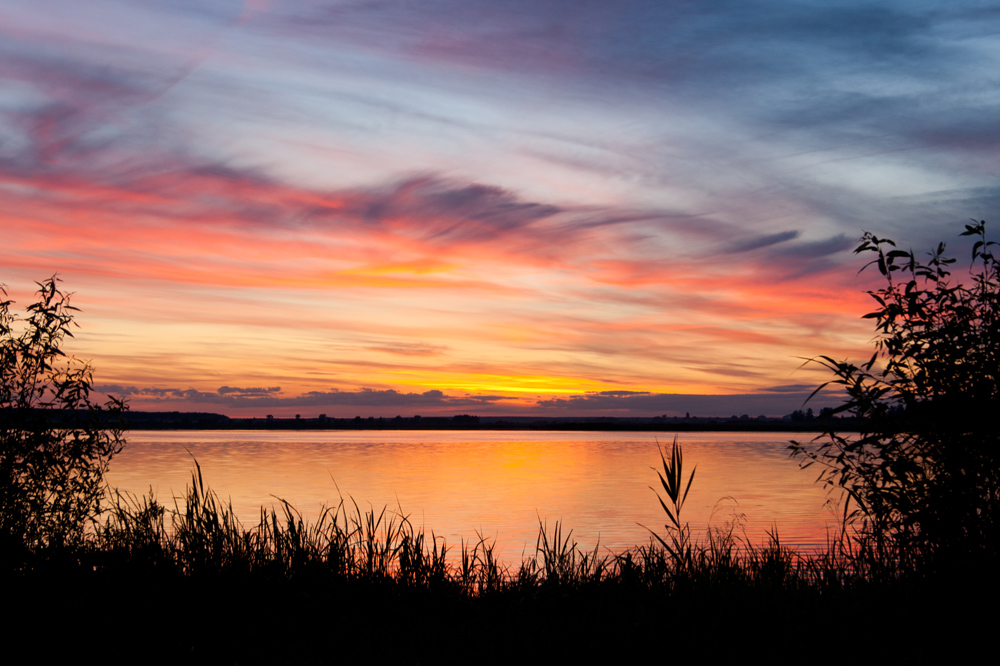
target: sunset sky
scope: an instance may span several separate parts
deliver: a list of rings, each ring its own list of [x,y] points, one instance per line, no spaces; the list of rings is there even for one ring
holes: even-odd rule
[[[873,334],[865,290],[879,284],[851,251],[863,231],[872,231],[922,251],[945,239],[964,262],[970,250],[956,237],[969,217],[1000,230],[1000,6],[992,2],[449,0],[398,1],[254,0],[4,0],[0,7],[0,277],[19,310],[31,302],[34,283],[57,272],[82,313],[69,352],[92,362],[100,389],[129,399],[133,409],[214,411],[231,415],[386,416],[422,414],[673,415],[787,414],[827,375],[807,357],[868,358]]]

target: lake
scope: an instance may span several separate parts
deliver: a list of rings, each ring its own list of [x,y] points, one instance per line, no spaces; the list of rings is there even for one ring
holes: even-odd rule
[[[114,459],[107,480],[112,486],[138,495],[152,491],[167,506],[189,486],[196,458],[206,484],[230,502],[244,525],[257,525],[261,505],[270,506],[284,498],[312,521],[324,506],[352,500],[363,510],[387,508],[407,515],[415,525],[446,539],[451,547],[483,536],[493,540],[502,559],[513,562],[534,551],[540,520],[551,529],[558,520],[581,546],[616,552],[649,541],[649,527],[662,534],[665,516],[651,487],[660,487],[654,467],[662,470],[657,444],[669,451],[674,433],[473,431],[234,431],[130,432],[125,450]],[[747,538],[757,545],[776,527],[783,542],[807,549],[825,545],[827,530],[837,530],[837,512],[812,469],[802,471],[788,456],[788,433],[698,433],[680,433],[686,471],[698,468],[683,515],[696,534],[741,516]]]

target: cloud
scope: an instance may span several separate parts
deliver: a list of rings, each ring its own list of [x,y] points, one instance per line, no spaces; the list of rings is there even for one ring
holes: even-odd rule
[[[775,394],[758,393],[748,394],[713,395],[676,394],[610,391],[539,400],[536,405],[541,411],[556,413],[571,413],[614,414],[640,416],[649,416],[661,414],[673,415],[722,416],[748,414],[752,415],[783,416],[801,408],[811,391],[786,391]],[[831,393],[821,393],[812,399],[812,404],[826,406],[822,401],[838,397]]]
[[[132,150],[162,151],[163,132],[150,132],[150,125],[161,125],[162,118],[150,103],[166,93],[190,72],[194,64],[186,60],[176,61],[153,55],[145,49],[106,44],[100,49],[71,40],[56,45],[36,38],[13,35],[9,31],[0,42],[0,79],[13,88],[35,93],[18,95],[0,123],[0,137],[9,147],[18,146],[18,151],[6,151],[5,163],[14,164],[23,172],[36,171],[57,163],[88,163],[97,166],[107,163],[110,153],[126,145]]]
[[[851,248],[856,243],[856,239],[852,239],[843,234],[821,240],[799,243],[783,247],[775,252],[790,257],[810,259],[820,258],[843,253]]]
[[[280,387],[253,387],[243,388],[237,387],[223,386],[218,389],[217,393],[223,396],[232,395],[244,397],[256,397],[271,396],[282,391]]]
[[[53,236],[64,239],[71,255],[90,265],[90,270],[200,283],[259,284],[280,272],[280,282],[327,284],[334,282],[413,285],[461,287],[446,275],[457,270],[464,273],[461,285],[474,287],[473,274],[490,275],[483,267],[495,262],[513,266],[572,268],[582,262],[600,266],[601,255],[618,255],[650,247],[650,240],[706,238],[714,224],[660,211],[559,205],[526,199],[506,188],[426,174],[367,188],[320,190],[286,184],[256,170],[215,163],[201,163],[179,154],[147,155],[145,164],[127,165],[66,159],[25,168],[23,159],[0,160],[0,175],[19,188],[0,191],[8,216],[50,220],[53,227],[38,236],[37,244],[50,249]],[[112,247],[98,241],[102,228],[117,239]],[[23,247],[20,254],[36,252],[38,248]],[[81,219],[92,233],[81,233]]]
[[[838,269],[843,260],[857,244],[857,240],[849,238],[844,233],[835,236],[813,241],[795,242],[769,246],[765,253],[765,260],[759,266],[761,275],[769,276],[771,280],[788,281],[796,281],[811,277]]]
[[[222,387],[214,392],[186,389],[102,385],[94,387],[96,391],[136,401],[139,409],[210,411],[261,415],[264,410],[287,413],[308,409],[356,412],[386,417],[403,411],[422,410],[431,413],[463,411],[491,414],[554,416],[648,416],[667,415],[729,416],[735,414],[782,416],[802,408],[815,387],[810,385],[792,385],[766,388],[756,393],[724,395],[659,393],[646,391],[612,390],[540,399],[532,403],[508,396],[482,393],[451,393],[436,389],[408,392],[386,389],[308,391],[296,396],[278,396],[279,388],[242,388]],[[841,393],[823,390],[809,403],[817,408],[842,403]]]
[[[356,191],[342,194],[344,206],[315,211],[317,219],[348,220],[360,222],[370,227],[376,227],[386,232],[410,236],[419,241],[436,247],[485,243],[528,231],[530,236],[542,233],[539,223],[551,219],[562,211],[556,206],[521,200],[513,193],[498,187],[474,183],[461,185],[428,175],[399,182],[381,190]]]
[[[497,395],[449,395],[437,389],[420,392],[402,392],[391,389],[377,389],[309,391],[297,396],[279,397],[280,387],[256,388],[237,388],[224,386],[213,392],[202,391],[195,389],[140,387],[109,384],[94,386],[96,392],[119,397],[141,399],[144,408],[151,405],[169,409],[171,404],[194,405],[217,410],[257,408],[262,409],[320,407],[383,408],[390,410],[405,408],[456,408],[481,407],[512,400],[511,398]]]
[[[816,387],[809,384],[792,384],[788,385],[784,385],[767,387],[763,387],[757,390],[767,393],[794,393],[798,394],[807,393],[811,393]]]
[[[367,349],[405,356],[434,356],[439,355],[447,351],[448,347],[441,345],[435,345],[424,343],[416,343],[396,342],[396,343],[372,346]]]
[[[743,239],[735,242],[729,246],[728,252],[733,253],[737,253],[746,252],[786,242],[795,239],[799,236],[800,232],[796,230]]]

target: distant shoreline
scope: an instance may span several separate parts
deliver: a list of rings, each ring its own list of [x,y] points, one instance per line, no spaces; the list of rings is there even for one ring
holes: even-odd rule
[[[257,418],[228,417],[222,414],[191,412],[158,412],[130,411],[124,415],[130,430],[429,430],[544,431],[701,432],[711,431],[734,432],[797,432],[820,433],[833,424],[838,432],[858,430],[854,418],[818,418],[795,420],[787,418],[751,417],[554,417],[457,415],[453,416],[374,417],[335,418],[323,416],[310,418],[267,417]]]

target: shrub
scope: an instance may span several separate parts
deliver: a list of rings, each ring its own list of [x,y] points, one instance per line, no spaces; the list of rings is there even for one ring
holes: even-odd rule
[[[845,437],[830,431],[809,445],[792,442],[792,454],[804,456],[803,467],[819,462],[824,468],[820,479],[846,489],[863,519],[862,532],[877,557],[923,565],[973,557],[995,558],[996,517],[1000,491],[1000,452],[996,422],[1000,397],[1000,267],[985,233],[985,222],[969,224],[961,235],[975,237],[968,283],[952,283],[950,269],[956,259],[946,257],[943,242],[922,262],[911,252],[898,249],[893,241],[865,233],[855,253],[874,252],[878,257],[864,268],[875,265],[887,283],[880,289],[868,292],[879,307],[865,316],[876,321],[875,351],[868,362],[858,365],[822,356],[817,360],[835,374],[829,384],[843,386],[848,399],[833,412],[853,412],[862,423],[859,436]]]
[[[0,537],[2,550],[9,555],[14,548],[59,547],[80,544],[87,524],[99,514],[104,474],[112,457],[122,449],[123,442],[120,418],[127,405],[114,398],[102,406],[91,402],[92,371],[88,364],[66,356],[61,347],[67,337],[72,337],[74,307],[69,303],[70,295],[59,290],[56,276],[38,284],[37,301],[26,308],[26,318],[11,313],[6,291],[0,285]]]

